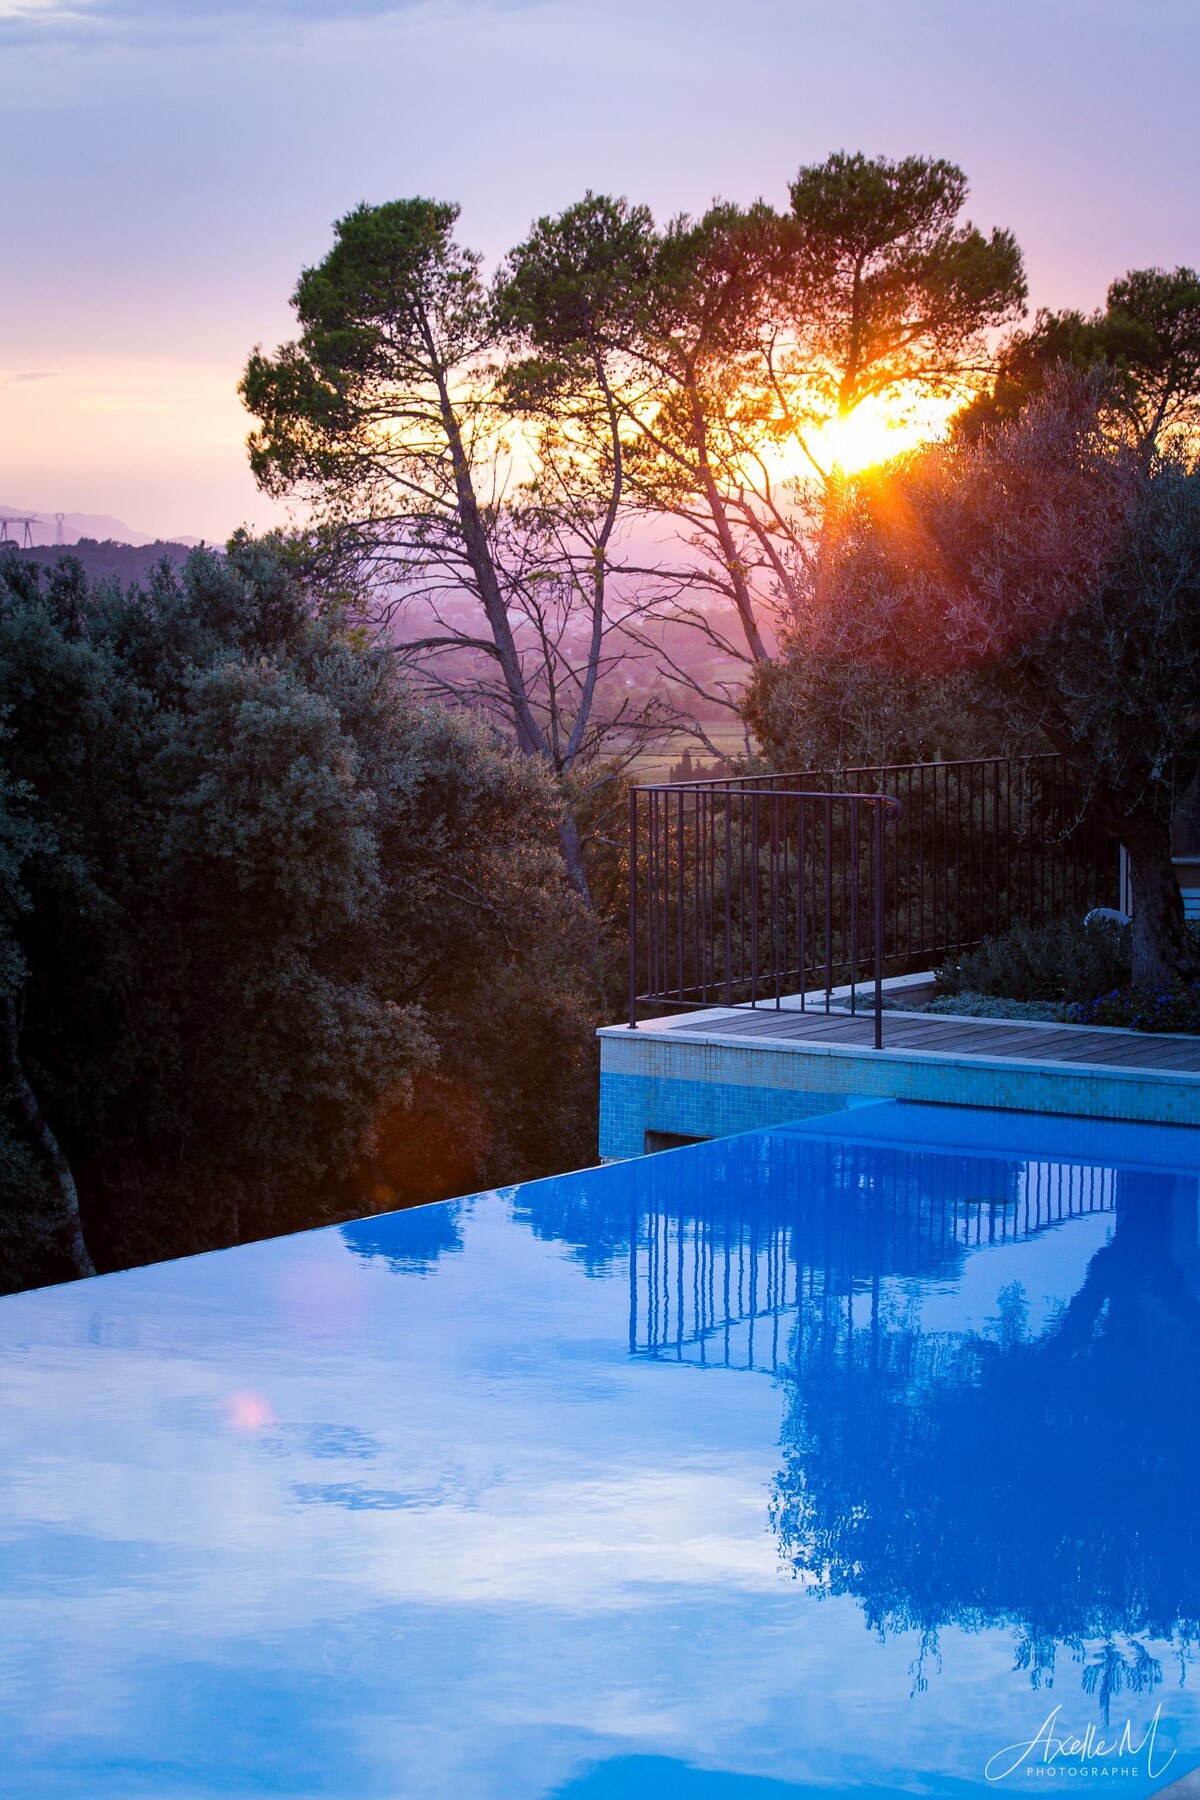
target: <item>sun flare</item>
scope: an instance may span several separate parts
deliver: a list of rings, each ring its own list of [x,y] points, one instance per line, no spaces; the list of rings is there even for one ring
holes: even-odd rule
[[[827,473],[857,474],[870,467],[885,463],[921,444],[945,437],[951,420],[962,403],[960,398],[938,397],[918,393],[887,398],[867,398],[846,414],[828,420],[810,435],[809,446],[813,459]]]

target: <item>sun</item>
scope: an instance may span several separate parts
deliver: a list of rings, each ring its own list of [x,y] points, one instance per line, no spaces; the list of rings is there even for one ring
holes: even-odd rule
[[[852,475],[888,461],[925,443],[943,438],[956,411],[961,407],[961,398],[931,396],[917,391],[906,394],[867,398],[845,414],[830,419],[811,433],[808,443],[814,460],[827,472]]]

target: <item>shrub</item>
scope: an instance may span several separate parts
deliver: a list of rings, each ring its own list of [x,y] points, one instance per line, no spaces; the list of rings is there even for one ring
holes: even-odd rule
[[[1071,1023],[1128,1028],[1145,1032],[1200,1033],[1200,982],[1177,982],[1168,987],[1149,989],[1126,984],[1070,1009],[1069,1018]]]
[[[930,1014],[1049,1023],[1063,1022],[1071,1009],[1061,1002],[1021,1001],[968,992],[943,996],[930,1002],[923,1010]]]
[[[1000,938],[987,940],[977,949],[937,970],[939,994],[973,993],[1007,1000],[1075,1003],[1091,1001],[1129,982],[1131,975],[1130,928],[1102,919],[1088,925],[1076,920],[1063,920],[1036,927],[1018,925]]]

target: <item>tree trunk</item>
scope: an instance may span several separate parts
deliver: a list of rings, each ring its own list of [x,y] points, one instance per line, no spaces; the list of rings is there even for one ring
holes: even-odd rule
[[[594,910],[582,854],[582,848],[578,827],[572,813],[568,810],[564,815],[559,834],[568,878],[590,911]]]
[[[516,643],[473,482],[470,460],[451,396],[446,371],[440,361],[431,331],[424,327],[432,374],[437,384],[442,422],[449,450],[457,504],[457,516],[461,538],[493,640],[508,694],[519,749],[525,754],[546,753],[546,745],[531,708]]]
[[[689,396],[697,446],[699,478],[715,529],[732,590],[735,604],[752,659],[756,663],[771,661],[759,628],[752,596],[723,500],[712,472],[708,454],[704,416],[694,379],[689,379]]]
[[[60,1238],[71,1265],[78,1276],[93,1276],[96,1272],[84,1239],[76,1186],[68,1163],[43,1113],[39,1102],[26,1074],[20,1055],[20,1029],[14,996],[10,993],[4,997],[3,1025],[8,1072],[18,1106],[31,1138],[44,1159],[60,1203],[61,1219]]]
[[[1186,927],[1182,896],[1171,860],[1170,827],[1168,821],[1141,805],[1121,818],[1120,836],[1128,857],[1132,892],[1132,942],[1133,980],[1137,986],[1158,987],[1175,980],[1195,978],[1199,972],[1193,941]]]

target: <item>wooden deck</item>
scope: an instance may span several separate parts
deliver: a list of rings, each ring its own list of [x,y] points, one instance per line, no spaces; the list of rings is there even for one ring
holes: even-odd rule
[[[883,1016],[883,1051],[1004,1060],[1040,1065],[1119,1069],[1200,1077],[1200,1037],[1141,1033],[1103,1028],[1019,1023],[888,1011]],[[777,1009],[773,1007],[715,1009],[647,1022],[638,1029],[671,1037],[685,1036],[711,1042],[793,1044],[797,1047],[870,1049],[873,1043],[873,1014],[797,1010],[793,1005]]]

